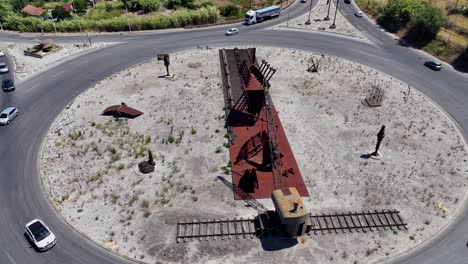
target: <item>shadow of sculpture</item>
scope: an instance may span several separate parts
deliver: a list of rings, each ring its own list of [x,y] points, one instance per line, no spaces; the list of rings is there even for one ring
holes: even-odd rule
[[[252,208],[258,211],[259,212],[264,212],[269,210],[266,208],[253,197],[249,194],[245,192],[235,184],[232,183],[227,180],[223,177],[221,176],[217,176],[218,181],[219,180],[228,187],[234,192],[241,197],[242,200],[246,202],[247,206]]]

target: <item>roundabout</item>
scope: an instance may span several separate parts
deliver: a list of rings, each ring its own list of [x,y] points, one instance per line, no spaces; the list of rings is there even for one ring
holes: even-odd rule
[[[156,53],[171,53],[194,48],[198,45],[213,47],[220,47],[236,45],[260,46],[266,43],[270,46],[312,51],[344,58],[372,67],[410,84],[436,102],[458,123],[460,130],[464,131],[468,124],[466,109],[466,77],[449,69],[436,75],[424,68],[418,59],[424,55],[392,44],[376,45],[340,37],[322,34],[308,34],[295,31],[263,29],[259,27],[249,27],[247,32],[243,32],[230,39],[219,37],[222,30],[217,28],[176,32],[168,32],[140,35],[130,35],[127,42],[96,51],[62,64],[21,83],[15,94],[8,98],[2,97],[2,104],[15,104],[23,113],[15,122],[1,129],[0,134],[2,140],[1,144],[2,164],[2,207],[6,211],[0,218],[3,229],[7,231],[0,243],[4,252],[0,260],[4,263],[27,263],[39,259],[44,263],[119,263],[127,261],[97,246],[77,233],[60,218],[51,206],[41,188],[39,173],[40,148],[50,126],[59,113],[85,90],[107,77],[155,57]],[[462,240],[464,233],[456,230],[464,230],[465,209],[462,205],[458,214],[447,228],[424,245],[400,257],[404,258],[413,257],[412,263],[429,263],[425,258],[429,258],[436,263],[450,254],[454,263],[460,263],[464,253],[463,247],[467,242]],[[28,243],[22,236],[22,225],[34,217],[41,217],[57,235],[57,245],[54,249],[39,255],[28,247]],[[433,251],[448,245],[456,245],[445,251]],[[114,36],[121,41],[127,36]],[[102,39],[113,39],[110,35]],[[220,250],[224,246],[217,244]],[[440,257],[434,259],[431,254]]]

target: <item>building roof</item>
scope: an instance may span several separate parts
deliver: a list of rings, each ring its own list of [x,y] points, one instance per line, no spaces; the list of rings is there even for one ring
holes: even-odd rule
[[[292,187],[288,188],[284,188],[283,190],[279,189],[272,192],[272,199],[276,210],[278,214],[282,220],[288,218],[297,218],[302,217],[309,214],[308,210],[305,206],[296,188]]]
[[[140,111],[130,107],[123,105],[115,105],[107,107],[103,112],[102,115],[104,115],[118,117],[134,118],[139,116],[143,114],[144,113]]]
[[[28,4],[28,5],[24,7],[21,11],[21,12],[31,16],[41,16],[44,10],[41,8],[33,6]]]
[[[63,8],[68,11],[72,10],[73,9],[73,5],[71,3],[67,3],[63,5]]]

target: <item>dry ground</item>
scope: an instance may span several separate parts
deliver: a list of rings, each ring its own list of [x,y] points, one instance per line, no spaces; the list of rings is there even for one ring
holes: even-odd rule
[[[372,209],[398,209],[409,225],[409,231],[365,234],[318,235],[307,238],[305,244],[287,240],[273,241],[269,239],[175,243],[175,223],[179,220],[253,216],[256,212],[241,201],[234,201],[232,191],[216,178],[232,179],[222,169],[228,162],[224,124],[223,95],[220,84],[218,50],[192,50],[171,54],[171,71],[176,74],[174,80],[156,77],[166,73],[163,64],[154,60],[119,73],[97,84],[81,95],[57,118],[43,144],[41,170],[44,188],[53,203],[68,222],[100,244],[125,255],[151,263],[286,263],[292,259],[297,263],[365,263],[391,256],[417,245],[430,237],[448,223],[464,200],[467,183],[468,156],[461,138],[447,117],[420,93],[413,88],[407,102],[403,99],[408,85],[367,67],[337,58],[300,51],[274,48],[258,48],[258,59],[266,59],[279,71],[272,77],[272,97],[311,196],[303,199],[312,212],[353,211]],[[145,115],[129,120],[100,116],[105,107],[122,102],[143,111]],[[366,108],[361,103],[373,83],[385,88],[386,98],[381,108]],[[146,175],[135,174],[136,164],[146,158],[146,149],[151,149],[155,157],[156,172]],[[386,136],[381,146],[382,160],[365,159],[360,156],[373,150],[380,125],[386,125]],[[321,67],[318,73],[306,73],[307,61],[311,56],[320,62]],[[273,205],[268,199],[258,200],[269,209]]]

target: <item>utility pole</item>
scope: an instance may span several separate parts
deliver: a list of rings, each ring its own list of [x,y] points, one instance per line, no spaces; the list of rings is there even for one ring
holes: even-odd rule
[[[55,35],[57,35],[57,31],[55,23],[55,21],[52,21],[54,27]]]
[[[336,23],[335,25],[336,17],[337,13],[339,4],[339,0],[337,0],[336,5],[335,13],[333,22],[331,26],[329,27],[332,29],[336,28]]]
[[[326,21],[328,21],[330,19],[329,16],[330,8],[331,4],[331,0],[328,0],[328,7],[327,16],[323,19]]]
[[[2,22],[0,22],[0,27],[1,31],[4,31],[2,24]]]
[[[127,21],[129,29],[129,32],[132,32],[129,18],[128,17],[128,9],[126,5],[125,7],[126,9]]]
[[[91,39],[89,35],[89,33],[87,29],[86,31],[89,42],[89,45],[92,46]]]
[[[82,32],[80,19],[78,16],[78,23],[80,32],[80,36],[83,41],[83,44],[85,47],[86,43]]]
[[[310,4],[309,13],[308,19],[305,23],[306,25],[310,25],[311,23],[310,19],[311,15],[312,4],[313,0],[310,0]]]

